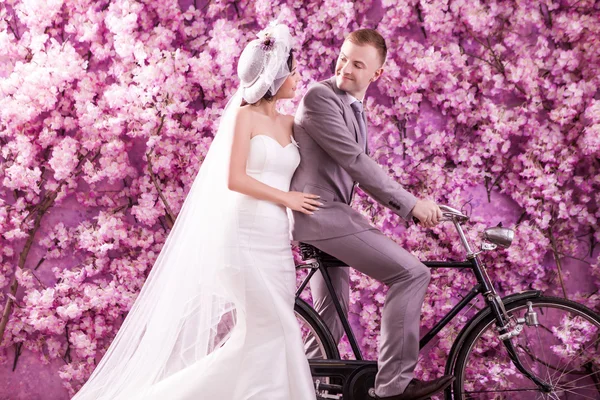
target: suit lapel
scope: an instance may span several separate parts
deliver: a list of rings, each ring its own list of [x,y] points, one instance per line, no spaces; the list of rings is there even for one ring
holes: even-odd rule
[[[350,100],[345,92],[339,89],[336,83],[335,76],[334,76],[328,80],[330,85],[335,93],[336,93],[342,102],[344,106],[346,113],[350,114],[350,118],[352,122],[354,130],[355,141],[360,144],[360,129],[354,112],[350,104]]]

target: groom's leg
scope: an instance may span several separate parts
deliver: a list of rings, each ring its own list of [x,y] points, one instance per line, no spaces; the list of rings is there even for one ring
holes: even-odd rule
[[[310,281],[310,285],[313,301],[313,307],[320,315],[330,330],[336,343],[338,343],[344,333],[344,330],[330,294],[320,271],[317,271]],[[349,267],[333,267],[328,269],[332,283],[345,315],[347,316],[349,300]],[[306,352],[309,359],[322,358],[322,354],[314,337],[310,336],[305,344]]]
[[[430,278],[430,270],[411,254],[377,230],[370,230],[342,237],[312,242],[314,246],[346,263],[352,267],[384,283],[389,286],[382,314],[381,335],[378,365],[379,369],[376,379],[376,394],[381,397],[392,396],[403,392],[413,377],[419,350],[419,334],[421,307]]]

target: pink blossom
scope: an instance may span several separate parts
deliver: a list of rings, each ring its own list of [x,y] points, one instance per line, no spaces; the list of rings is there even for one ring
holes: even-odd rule
[[[600,25],[585,1],[573,8],[557,2],[544,5],[454,0],[383,2],[363,1],[285,2],[210,2],[205,9],[172,1],[139,2],[116,0],[104,8],[89,0],[67,2],[26,0],[0,8],[0,287],[6,292],[15,274],[20,287],[4,340],[7,348],[23,342],[25,351],[46,355],[39,338],[43,334],[49,358],[63,357],[68,345],[72,359],[57,371],[70,394],[85,381],[135,299],[168,234],[162,197],[177,214],[215,134],[224,105],[239,85],[235,69],[240,52],[260,27],[277,17],[291,27],[300,80],[295,99],[280,103],[280,112],[292,114],[311,83],[330,77],[345,34],[360,27],[376,27],[386,38],[388,50],[383,76],[368,89],[366,104],[372,157],[399,183],[419,197],[431,198],[473,213],[466,227],[470,242],[477,247],[484,229],[501,221],[517,232],[511,248],[483,254],[488,271],[502,293],[536,288],[559,295],[551,243],[566,257],[576,257],[590,264],[584,277],[564,273],[570,288],[588,280],[590,292],[600,285],[597,251],[590,251],[590,243],[600,242],[600,173],[597,161],[600,150],[600,108],[597,94],[600,72]],[[408,223],[358,190],[353,204],[375,227],[421,259],[464,259],[465,255],[453,227],[447,223],[429,230]],[[351,276],[350,318],[366,358],[377,358],[381,313],[388,287],[353,270]],[[475,281],[466,271],[434,271],[421,316],[424,329],[432,326]],[[417,376],[429,379],[442,374],[446,357],[459,330],[476,309],[472,309],[443,331],[419,363]],[[43,216],[24,269],[16,267],[40,207],[55,190],[58,194]],[[566,340],[562,329],[554,333],[565,342],[556,348],[556,354],[571,355],[583,335]],[[598,309],[599,297],[578,289],[568,296]],[[352,357],[346,337],[339,346],[344,358]],[[29,269],[44,257],[37,270]],[[301,297],[310,301],[308,290]]]
[[[74,138],[66,137],[56,146],[54,148],[52,152],[52,156],[49,161],[49,165],[55,170],[54,177],[57,180],[62,180],[68,177],[73,171],[78,164],[77,151],[77,142]]]

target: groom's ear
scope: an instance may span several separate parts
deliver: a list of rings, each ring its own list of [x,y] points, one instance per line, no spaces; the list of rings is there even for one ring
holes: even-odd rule
[[[376,70],[374,76],[371,78],[370,82],[374,82],[377,81],[382,74],[384,70],[383,68],[378,68],[380,69]]]

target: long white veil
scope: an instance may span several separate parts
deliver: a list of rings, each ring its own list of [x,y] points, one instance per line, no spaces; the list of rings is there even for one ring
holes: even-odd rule
[[[159,381],[207,356],[226,339],[224,335],[235,322],[235,312],[243,312],[244,301],[228,287],[224,274],[230,277],[239,270],[233,236],[238,230],[236,213],[222,211],[231,210],[240,195],[227,189],[227,178],[232,135],[233,114],[243,99],[239,89],[229,102],[221,118],[219,129],[170,233],[140,293],[108,350],[82,389],[75,395],[74,399],[128,399]]]
[[[283,25],[272,25],[248,45],[240,57],[238,72],[241,87],[230,100],[222,115],[218,130],[172,229],[139,295],[106,353],[86,383],[72,399],[79,400],[129,400],[179,371],[205,358],[226,341],[237,319],[243,319],[245,312],[244,285],[239,258],[238,221],[235,206],[242,195],[228,189],[227,184],[235,115],[243,99],[250,103],[258,101],[269,89],[275,94],[289,73],[287,63],[291,42],[288,28]]]

